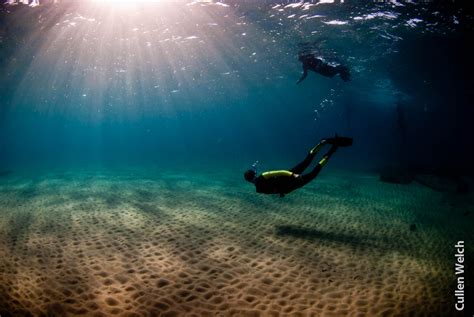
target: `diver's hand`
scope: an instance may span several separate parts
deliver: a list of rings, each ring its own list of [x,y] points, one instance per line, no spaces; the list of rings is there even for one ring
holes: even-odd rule
[[[308,74],[306,69],[304,69],[303,72],[302,76],[300,78],[297,82],[298,85],[301,81],[302,81],[307,77],[307,73]]]

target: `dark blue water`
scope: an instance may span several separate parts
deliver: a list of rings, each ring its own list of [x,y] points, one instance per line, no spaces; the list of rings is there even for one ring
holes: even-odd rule
[[[284,166],[297,160],[320,139],[337,133],[355,137],[354,147],[335,157],[334,164],[349,168],[372,168],[393,162],[437,168],[455,163],[457,169],[469,170],[472,160],[472,51],[467,40],[472,34],[472,18],[467,10],[455,5],[392,3],[373,5],[350,2],[339,4],[267,4],[231,3],[223,5],[172,3],[108,6],[97,3],[82,4],[67,2],[30,8],[26,6],[1,6],[1,69],[0,158],[3,169],[35,166],[115,164],[229,165],[244,168],[255,160]],[[297,57],[300,43],[312,42],[325,57],[349,65],[353,81],[345,83],[338,77],[328,78],[312,73],[299,85],[295,84],[302,70]],[[398,121],[397,103],[403,114],[403,133]]]

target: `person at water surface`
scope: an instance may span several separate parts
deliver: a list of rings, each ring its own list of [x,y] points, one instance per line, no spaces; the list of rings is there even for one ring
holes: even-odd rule
[[[354,139],[347,137],[340,137],[336,136],[337,137],[324,139],[317,145],[311,149],[305,159],[293,168],[289,170],[266,171],[257,177],[256,163],[248,170],[244,173],[244,178],[255,185],[257,193],[270,194],[278,194],[282,197],[287,194],[309,183],[318,175],[322,168],[328,161],[330,157],[334,154],[339,147],[351,146]],[[306,168],[310,165],[312,161],[321,148],[326,144],[331,145],[330,149],[323,157],[310,173],[302,174]]]
[[[338,73],[343,81],[350,81],[350,73],[348,67],[340,64],[326,62],[322,57],[316,57],[314,54],[302,51],[299,51],[299,60],[303,65],[303,74],[297,82],[298,85],[301,82],[306,78],[308,74],[308,70],[310,70],[320,74],[326,77],[334,77]]]

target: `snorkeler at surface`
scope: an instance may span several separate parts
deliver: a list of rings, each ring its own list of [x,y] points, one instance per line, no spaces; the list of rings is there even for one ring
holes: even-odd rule
[[[269,194],[279,194],[281,198],[286,194],[307,184],[315,178],[337,149],[339,147],[351,146],[354,139],[347,137],[340,137],[336,136],[337,137],[324,139],[317,145],[310,150],[306,158],[300,163],[290,170],[281,170],[265,172],[258,176],[257,177],[256,163],[253,164],[252,169],[247,170],[244,174],[244,178],[248,181],[254,184],[258,193]],[[327,144],[332,146],[330,149],[323,157],[310,173],[303,174],[301,173],[310,165],[313,159],[322,147]]]
[[[308,74],[308,70],[310,70],[320,74],[326,77],[334,77],[338,73],[343,81],[350,81],[350,75],[348,67],[338,64],[325,62],[323,58],[317,57],[311,53],[300,51],[299,54],[299,61],[301,61],[303,65],[303,74],[297,82],[297,85],[306,78]]]

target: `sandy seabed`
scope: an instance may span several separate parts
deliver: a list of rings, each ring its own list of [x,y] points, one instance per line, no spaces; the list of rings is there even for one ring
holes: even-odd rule
[[[448,316],[453,313],[454,295],[454,242],[473,237],[469,229],[473,215],[465,215],[473,206],[472,196],[440,193],[417,184],[398,185],[379,182],[376,175],[328,170],[309,186],[284,197],[257,195],[251,185],[244,182],[240,172],[176,173],[155,170],[151,171],[74,171],[32,175],[11,174],[0,180],[0,316],[73,316],[283,316],[409,316],[413,315]]]

